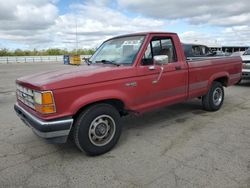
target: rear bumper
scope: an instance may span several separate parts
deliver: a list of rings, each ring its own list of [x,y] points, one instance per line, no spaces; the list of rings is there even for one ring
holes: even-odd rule
[[[73,123],[73,119],[71,118],[67,118],[58,120],[50,121],[44,121],[34,116],[30,113],[28,112],[19,105],[17,103],[13,106],[17,114],[24,123],[32,129],[34,133],[50,142],[57,143],[64,143],[66,142],[71,129]]]
[[[250,69],[243,69],[242,72],[242,80],[250,80]]]

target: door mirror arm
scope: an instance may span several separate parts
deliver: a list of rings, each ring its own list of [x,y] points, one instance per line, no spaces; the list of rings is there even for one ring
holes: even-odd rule
[[[161,77],[164,70],[163,63],[160,68],[161,69],[159,74],[156,80],[153,80],[152,83],[154,84],[158,83]]]
[[[164,65],[167,64],[168,64],[168,56],[166,55],[157,55],[153,57],[153,59],[154,65],[149,67],[150,70],[154,70],[155,69],[155,65],[159,65],[160,67],[160,72],[157,78],[157,79],[152,81],[153,84],[157,84],[159,81],[164,71]]]

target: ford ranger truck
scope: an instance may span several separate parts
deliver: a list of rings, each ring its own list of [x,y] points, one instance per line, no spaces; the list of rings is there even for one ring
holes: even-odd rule
[[[215,111],[220,109],[224,100],[224,88],[235,84],[241,79],[242,63],[240,57],[220,57],[211,59],[199,58],[192,60],[187,60],[177,34],[160,32],[146,32],[126,35],[115,37],[103,42],[91,58],[84,64],[78,67],[71,67],[67,66],[65,70],[50,71],[23,77],[16,80],[17,90],[17,102],[14,106],[17,115],[39,136],[55,143],[61,143],[66,142],[70,134],[79,149],[90,155],[97,155],[102,154],[112,149],[118,141],[121,134],[121,117],[129,113],[142,113],[173,104],[183,102],[193,98],[199,98],[204,109],[208,111]]]

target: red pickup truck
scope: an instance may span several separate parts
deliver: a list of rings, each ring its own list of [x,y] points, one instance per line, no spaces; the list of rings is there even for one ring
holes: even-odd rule
[[[234,85],[241,79],[242,63],[240,57],[200,58],[190,61],[185,57],[183,49],[177,34],[160,32],[148,32],[125,35],[112,38],[104,42],[90,59],[85,64],[78,67],[68,67],[64,70],[46,72],[23,77],[16,80],[17,88],[17,103],[13,106],[17,114],[37,135],[55,143],[62,143],[67,141],[69,134],[72,134],[75,143],[78,148],[90,155],[102,154],[112,149],[119,139],[121,132],[120,117],[129,113],[141,113],[165,106],[195,98],[200,98],[204,109],[210,111],[216,111],[222,106],[224,98],[224,87]]]

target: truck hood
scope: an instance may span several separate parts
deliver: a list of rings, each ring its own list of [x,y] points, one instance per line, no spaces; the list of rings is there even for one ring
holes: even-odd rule
[[[16,80],[17,83],[32,89],[39,90],[49,90],[58,89],[77,86],[80,85],[92,84],[94,83],[103,82],[111,80],[115,80],[135,76],[132,66],[119,66],[119,67],[112,65],[105,65],[99,64],[101,65],[84,65],[76,67],[70,66],[64,66],[68,68],[61,70],[56,70],[38,73],[22,77]]]

